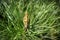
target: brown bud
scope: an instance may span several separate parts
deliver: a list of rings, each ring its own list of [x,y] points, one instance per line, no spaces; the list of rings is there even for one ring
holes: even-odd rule
[[[25,13],[23,20],[24,26],[25,31],[27,31],[28,23],[28,19],[29,21],[28,16],[28,12],[26,10]]]

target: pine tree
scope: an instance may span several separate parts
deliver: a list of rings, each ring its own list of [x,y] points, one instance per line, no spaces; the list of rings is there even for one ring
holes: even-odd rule
[[[60,0],[1,0],[0,3],[0,40],[59,40],[60,38]]]

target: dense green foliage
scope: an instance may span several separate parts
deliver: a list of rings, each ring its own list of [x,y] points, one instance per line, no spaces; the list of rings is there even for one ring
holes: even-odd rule
[[[59,40],[60,38],[60,0],[0,0],[0,40]],[[29,16],[29,26],[27,31],[25,33],[24,31],[23,27],[24,29],[24,27],[23,21],[24,13],[27,9]]]

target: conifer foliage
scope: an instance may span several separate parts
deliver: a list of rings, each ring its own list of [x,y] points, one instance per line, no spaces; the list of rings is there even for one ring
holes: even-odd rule
[[[59,40],[60,38],[60,0],[0,0],[0,40]],[[25,13],[26,12],[28,13]]]

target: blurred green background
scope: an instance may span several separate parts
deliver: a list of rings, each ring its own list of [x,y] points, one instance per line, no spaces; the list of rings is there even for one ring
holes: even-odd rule
[[[60,40],[60,0],[0,0],[0,40]],[[24,28],[23,18],[24,16],[24,12],[27,10],[29,17],[29,26],[27,31],[25,33],[24,31],[23,27]]]

